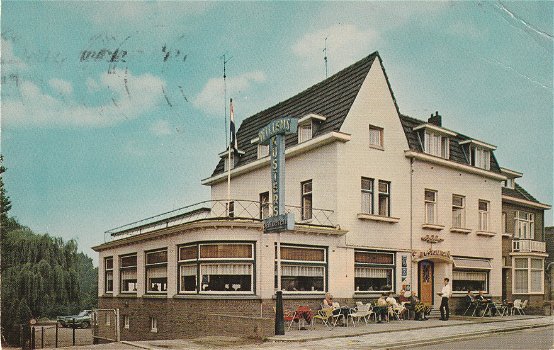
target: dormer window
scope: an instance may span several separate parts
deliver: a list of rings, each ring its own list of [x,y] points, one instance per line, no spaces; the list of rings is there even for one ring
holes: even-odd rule
[[[449,159],[449,138],[443,135],[429,131],[425,131],[424,151],[429,154],[443,158]]]
[[[513,189],[515,186],[515,179],[511,178],[507,178],[504,182],[503,180],[503,187],[508,188],[509,188]]]
[[[324,122],[327,118],[317,114],[311,113],[306,115],[298,120],[298,143],[305,142],[313,138],[314,133],[315,134],[320,123]]]
[[[230,158],[229,155],[225,156],[224,161],[224,170],[227,171],[235,168],[235,156],[233,152],[231,152]],[[230,163],[230,167],[229,165]]]
[[[450,137],[456,136],[457,134],[434,124],[426,123],[414,127],[413,131],[421,130],[419,135],[423,151],[428,154],[446,159],[450,158],[449,150],[450,148]]]
[[[312,124],[311,120],[303,124],[298,126],[298,143],[301,143],[309,140],[312,139]]]
[[[503,186],[503,187],[507,188],[514,189],[515,187],[516,178],[519,178],[523,176],[523,174],[519,172],[505,168],[501,168],[501,172],[506,178],[507,179],[502,182]]]
[[[471,139],[472,140],[468,140],[460,142],[460,145],[467,145],[468,148],[464,148],[469,157],[469,163],[473,166],[486,170],[490,170],[491,151],[497,147],[483,142]]]
[[[234,169],[238,162],[240,158],[240,156],[244,155],[244,152],[240,150],[235,151],[231,151],[230,157],[229,155],[229,151],[228,149],[218,155],[221,159],[222,157],[224,161],[224,171],[228,171]]]

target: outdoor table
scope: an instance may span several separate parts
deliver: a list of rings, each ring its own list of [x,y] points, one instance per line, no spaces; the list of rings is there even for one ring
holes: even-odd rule
[[[299,306],[296,310],[294,316],[294,321],[299,323],[301,319],[302,320],[308,324],[311,324],[313,316],[313,313],[311,309],[307,306]]]

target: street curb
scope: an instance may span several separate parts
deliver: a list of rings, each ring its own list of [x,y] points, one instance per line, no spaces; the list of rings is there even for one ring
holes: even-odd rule
[[[298,342],[300,343],[305,342],[316,341],[325,339],[340,338],[344,338],[367,335],[374,334],[394,333],[395,332],[404,331],[419,330],[427,327],[409,327],[401,329],[386,330],[380,329],[374,329],[359,333],[353,334],[329,334],[325,336],[320,336],[300,339],[286,338],[268,337],[265,342],[273,342],[277,343],[280,342],[284,343],[291,342]],[[509,319],[503,320],[502,318],[497,320],[491,320],[476,322],[474,322],[475,324],[480,323],[494,323],[518,321],[519,320]],[[456,326],[460,326],[465,324],[441,324],[443,325],[438,325],[428,328],[439,328]],[[532,320],[541,319],[547,316],[538,316],[531,318],[526,318],[526,320]],[[464,319],[459,321],[465,321]]]
[[[434,339],[409,342],[405,342],[393,345],[379,345],[370,347],[373,349],[396,349],[411,348],[419,346],[428,345],[447,343],[459,340],[466,340],[478,338],[482,337],[489,334],[495,333],[501,333],[508,332],[519,331],[527,329],[540,328],[552,326],[552,323],[543,323],[541,324],[534,324],[516,327],[496,329],[478,332],[474,332],[467,334],[460,334],[452,336],[447,336]]]
[[[137,343],[128,341],[120,341],[120,343],[138,348],[152,350],[159,350],[163,348],[152,347],[150,346]]]

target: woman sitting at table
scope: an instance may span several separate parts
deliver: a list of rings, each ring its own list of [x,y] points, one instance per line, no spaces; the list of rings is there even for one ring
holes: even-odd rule
[[[430,307],[422,303],[415,292],[412,292],[412,294],[410,298],[410,303],[412,308],[413,308],[415,315],[415,320],[424,321],[429,319],[426,316],[430,313],[431,309]]]

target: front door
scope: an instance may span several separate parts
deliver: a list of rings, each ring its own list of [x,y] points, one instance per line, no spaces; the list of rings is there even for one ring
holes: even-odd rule
[[[419,294],[421,302],[427,305],[433,305],[433,288],[434,278],[433,274],[434,270],[433,262],[425,260],[420,262],[418,266],[419,276]]]

